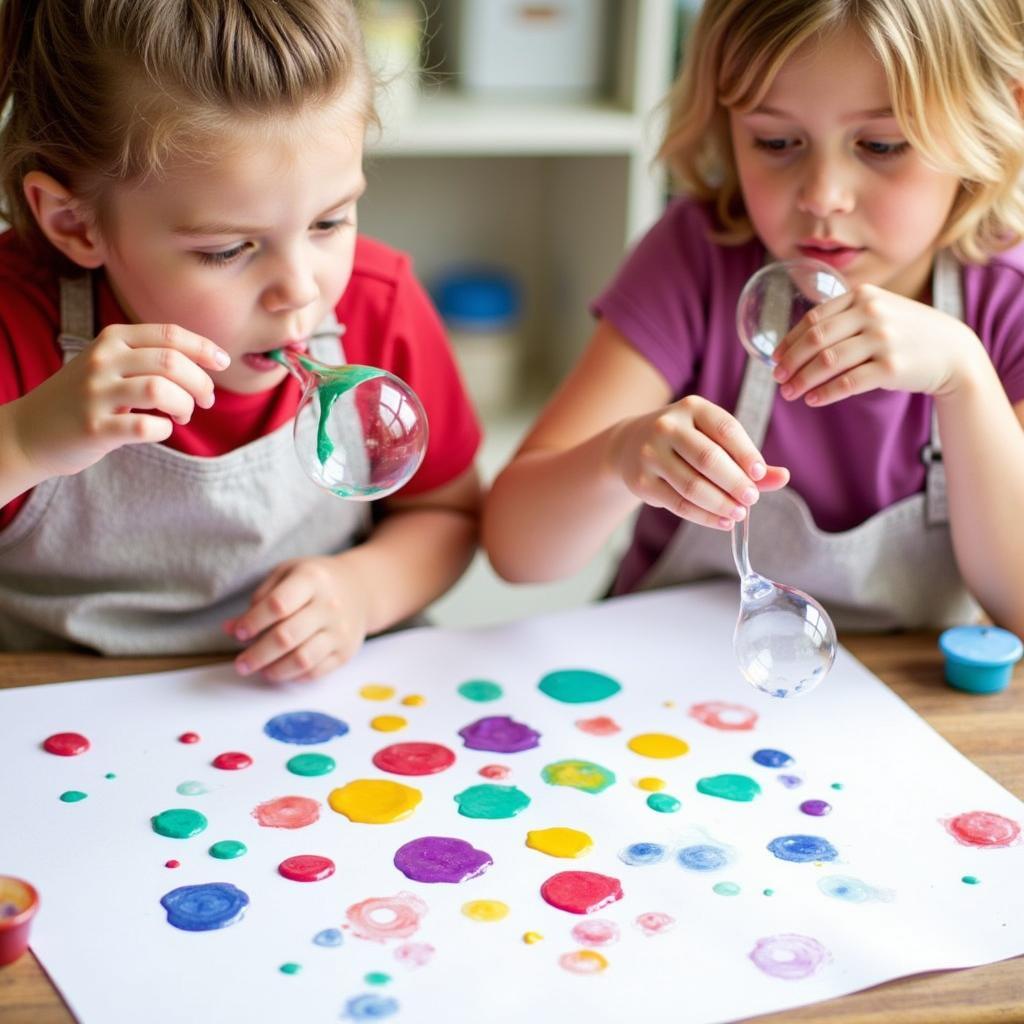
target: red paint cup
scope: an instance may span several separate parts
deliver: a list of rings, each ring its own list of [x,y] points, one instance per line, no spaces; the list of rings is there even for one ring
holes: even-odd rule
[[[23,880],[9,876],[0,876],[0,965],[12,963],[24,953],[29,944],[29,934],[32,920],[39,906],[39,897],[35,888]]]

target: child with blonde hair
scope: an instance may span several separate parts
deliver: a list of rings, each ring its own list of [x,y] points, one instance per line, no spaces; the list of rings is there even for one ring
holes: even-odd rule
[[[976,614],[975,599],[996,622],[1024,633],[1024,550],[1018,525],[1024,510],[1024,136],[1024,3],[1008,0],[706,0],[671,97],[662,153],[684,190],[636,247],[592,308],[599,321],[585,354],[494,485],[484,511],[483,539],[497,572],[514,581],[555,579],[578,570],[630,513],[639,508],[631,544],[618,570],[614,593],[734,573],[729,532],[751,512],[751,562],[758,571],[818,596],[841,628],[880,629],[944,625]],[[844,275],[850,290],[812,309],[782,340],[771,367],[747,357],[734,328],[742,285],[767,261],[803,258],[822,260]]]
[[[459,578],[474,550],[479,492],[474,460],[480,434],[437,317],[404,256],[356,232],[364,137],[374,120],[373,86],[351,0],[1,0],[0,7],[0,108],[7,108],[0,138],[0,174],[10,231],[0,236],[0,650],[82,646],[111,655],[235,651],[237,670],[276,681],[318,677],[352,656],[365,638],[418,612]],[[341,500],[306,479],[292,447],[292,426],[302,389],[269,353],[284,346],[331,363],[369,364],[391,371],[412,385],[427,411],[431,438],[424,462],[406,488],[374,509]]]

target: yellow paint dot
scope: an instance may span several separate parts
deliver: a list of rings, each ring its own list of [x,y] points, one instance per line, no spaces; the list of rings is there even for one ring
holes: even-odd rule
[[[561,966],[572,973],[583,974],[592,974],[604,971],[608,966],[608,961],[603,955],[595,950],[582,949],[562,955],[559,959]]]
[[[395,694],[395,688],[384,684],[367,684],[362,687],[359,692],[360,696],[368,700],[379,701],[383,701],[391,699]]]
[[[354,822],[380,824],[401,820],[409,816],[422,799],[422,793],[417,789],[389,780],[371,780],[359,779],[333,790],[328,797],[328,802],[332,809]]]
[[[690,748],[686,742],[676,737],[667,734],[655,733],[637,735],[629,740],[627,746],[632,750],[637,753],[650,758],[665,759],[678,757],[688,752]]]
[[[547,829],[528,831],[526,842],[528,847],[555,857],[568,858],[578,857],[590,850],[594,844],[591,836],[584,832],[565,827],[556,827]]]
[[[405,727],[408,723],[406,719],[400,716],[392,715],[383,715],[375,717],[371,720],[370,724],[373,729],[383,732],[392,732],[400,730]]]
[[[636,781],[635,785],[642,790],[650,792],[656,792],[662,790],[666,784],[664,780],[656,777],[642,777]]]
[[[670,700],[663,701],[663,706],[666,708],[673,708],[676,706],[674,701]]]
[[[471,919],[482,922],[491,922],[500,921],[508,915],[510,908],[504,902],[496,900],[475,900],[463,904],[462,913]]]
[[[524,943],[529,944],[534,944],[543,940],[543,935],[534,931],[528,931],[524,933],[522,938]]]
[[[415,694],[411,694],[401,699],[401,704],[407,706],[421,706],[426,703],[426,699],[423,695]]]

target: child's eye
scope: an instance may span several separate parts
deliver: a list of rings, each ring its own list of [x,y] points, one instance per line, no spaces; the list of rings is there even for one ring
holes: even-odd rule
[[[862,140],[860,144],[868,154],[874,157],[887,158],[893,157],[901,155],[908,150],[910,145],[907,141],[891,142],[886,142],[871,140]]]
[[[202,264],[208,265],[223,266],[229,264],[238,258],[251,247],[251,243],[245,242],[227,250],[211,252],[197,251],[196,255]]]
[[[765,138],[755,137],[753,140],[754,147],[772,153],[781,153],[796,145],[796,141],[785,138]]]
[[[324,234],[330,234],[344,226],[350,223],[350,218],[347,216],[314,222],[313,229]]]

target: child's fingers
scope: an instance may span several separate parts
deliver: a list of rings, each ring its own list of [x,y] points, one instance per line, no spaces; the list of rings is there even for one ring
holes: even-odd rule
[[[180,424],[188,423],[194,411],[195,401],[192,395],[175,383],[161,376],[142,376],[125,379],[110,391],[109,398],[114,409],[145,410],[157,410],[164,413]]]
[[[131,351],[123,362],[121,373],[124,378],[161,376],[173,382],[192,396],[197,404],[204,408],[212,407],[214,400],[214,384],[209,374],[190,358],[172,349],[145,348]]]
[[[772,354],[773,361],[777,363],[785,359],[787,353],[816,326],[851,308],[855,301],[855,293],[850,291],[813,307],[791,329],[778,344]]]
[[[701,476],[705,477],[740,504],[749,505],[757,500],[757,489],[752,484],[764,474],[765,460],[737,419],[717,406],[708,403],[698,409],[694,417],[694,425],[706,440],[686,446],[687,450],[678,452]]]
[[[790,478],[790,474],[789,470],[783,467],[775,466],[769,466],[764,477],[758,482],[758,486],[761,491],[767,492],[779,490],[786,486],[789,482]]]
[[[276,627],[283,631],[282,636],[291,640],[291,646],[305,638],[304,636],[289,636],[286,628],[297,613],[309,604],[313,596],[307,586],[286,573],[264,596],[254,600],[250,608],[236,620],[234,633],[237,639],[244,642]]]
[[[172,349],[182,353],[199,365],[211,370],[222,370],[230,364],[230,355],[209,339],[174,324],[137,324],[116,327],[118,336],[132,348]]]
[[[322,630],[315,633],[299,646],[262,668],[262,674],[273,682],[283,682],[308,677],[334,652],[335,644],[333,636]]]
[[[267,617],[272,619],[265,628],[256,633],[257,639],[236,658],[236,668],[243,675],[262,670],[290,653],[296,651],[321,630],[323,620],[310,601],[301,605],[293,612],[275,617],[278,595],[287,588],[288,580],[283,585],[275,590],[252,611],[259,612],[266,608]],[[292,603],[293,595],[284,594],[284,600]],[[236,637],[240,633],[236,626]]]
[[[681,518],[699,525],[721,530],[730,530],[738,520],[731,516],[716,514],[686,498],[664,480],[659,480],[650,488],[647,498],[648,503],[655,507],[664,508]]]
[[[805,366],[813,360],[826,358],[840,342],[861,334],[865,320],[858,309],[848,309],[826,320],[821,320],[813,324],[797,336],[791,332],[772,356],[776,364],[772,375],[777,382],[782,383],[791,379]]]

